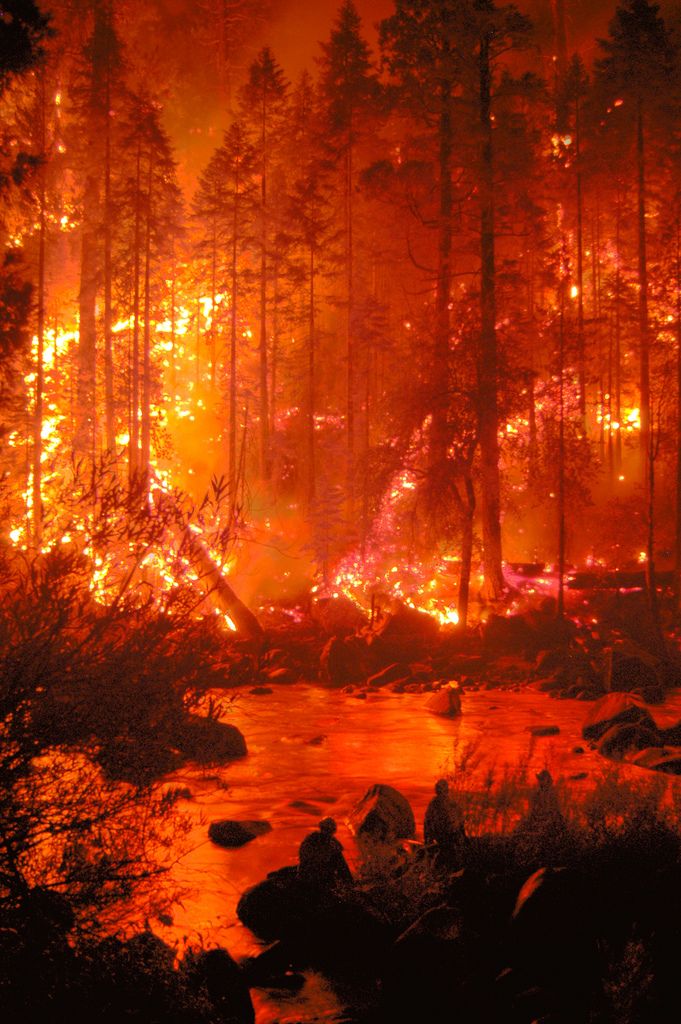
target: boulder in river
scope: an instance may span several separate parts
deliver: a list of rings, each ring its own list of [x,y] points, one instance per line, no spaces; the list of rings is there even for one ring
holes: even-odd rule
[[[460,690],[458,684],[449,682],[433,693],[428,698],[425,703],[425,708],[432,713],[444,717],[455,717],[461,714],[462,707]]]
[[[661,746],[663,747],[650,747],[642,749],[632,756],[626,759],[632,764],[652,770],[663,772],[668,774],[681,775],[681,747]]]
[[[362,642],[359,638],[353,637],[345,639],[334,635],[328,640],[322,652],[320,662],[322,681],[331,688],[340,688],[365,678],[362,647]]]
[[[610,727],[603,735],[598,742],[598,752],[604,756],[619,760],[632,751],[636,752],[648,747],[655,746],[659,741],[659,733],[645,724],[626,722],[618,722]]]
[[[656,732],[657,726],[641,698],[635,695],[627,693],[610,693],[596,701],[589,711],[583,724],[582,734],[585,739],[597,741],[615,724],[634,723],[648,728]]]
[[[186,975],[193,986],[204,991],[217,1012],[218,1019],[225,1024],[254,1024],[255,1014],[248,987],[242,970],[226,949],[218,948],[203,950],[194,956],[190,964],[184,963]]]
[[[398,662],[394,662],[368,678],[367,685],[373,688],[379,688],[399,681],[405,683],[411,680],[411,670],[408,665]]]
[[[183,727],[177,740],[178,746],[185,757],[202,764],[211,763],[218,763],[246,756],[247,748],[243,734],[233,725],[197,715],[190,715]]]
[[[228,848],[239,848],[259,836],[271,831],[273,827],[265,820],[248,820],[240,821],[225,819],[211,823],[208,830],[209,838],[218,845]]]
[[[368,840],[374,842],[391,843],[403,839],[412,839],[415,835],[415,821],[413,811],[409,802],[400,792],[391,786],[379,783],[372,786],[356,806],[352,814],[352,821],[358,841]]]

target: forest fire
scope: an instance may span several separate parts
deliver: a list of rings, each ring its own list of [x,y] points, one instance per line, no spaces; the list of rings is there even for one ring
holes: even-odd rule
[[[435,1021],[459,1012],[464,1020],[658,1022],[678,1003],[669,908],[681,866],[681,453],[681,20],[668,0],[308,0],[0,0],[0,991],[9,1021],[60,1019],[261,1022],[279,1019],[284,989],[296,1020]]]

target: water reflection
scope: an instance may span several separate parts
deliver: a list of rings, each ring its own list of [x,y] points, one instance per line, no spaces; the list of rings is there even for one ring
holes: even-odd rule
[[[586,773],[586,778],[568,783],[583,788],[603,767],[603,760],[587,749],[582,754],[581,725],[587,707],[577,700],[554,701],[533,690],[472,692],[464,695],[462,717],[449,721],[426,712],[423,695],[378,693],[363,700],[319,688],[297,685],[279,688],[269,696],[240,695],[229,719],[243,731],[250,749],[248,758],[210,773],[189,770],[173,778],[191,791],[193,799],[184,804],[194,820],[190,851],[175,867],[176,878],[191,894],[176,911],[173,928],[165,933],[172,941],[224,945],[237,957],[261,948],[236,917],[235,906],[242,891],[275,868],[296,862],[299,843],[324,815],[333,814],[351,867],[357,856],[349,825],[350,811],[371,784],[381,782],[395,786],[411,801],[419,831],[435,779],[453,766],[466,746],[476,744],[481,758],[480,773],[492,765],[500,769],[526,758],[530,774],[548,766],[556,780]],[[258,1022],[332,1020],[339,1008],[320,978],[312,978],[298,997],[285,998],[258,996]],[[269,820],[273,830],[238,850],[222,850],[207,839],[209,821],[222,818]],[[664,725],[681,715],[679,695],[657,716]],[[558,735],[533,737],[532,726],[558,725]]]

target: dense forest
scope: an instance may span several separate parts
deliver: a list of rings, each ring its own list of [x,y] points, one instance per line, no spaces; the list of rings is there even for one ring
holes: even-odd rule
[[[471,1020],[657,1022],[677,1000],[676,978],[681,804],[666,775],[681,772],[681,724],[674,719],[681,595],[681,9],[672,0],[525,0],[357,0],[308,6],[279,0],[0,0],[0,1001],[10,1020],[157,1020],[183,1024],[255,1020],[248,987],[305,984],[290,971],[335,966],[342,951],[352,981],[365,969],[380,1014],[354,1020],[400,1022],[405,998],[416,1021],[425,996],[463,999]],[[419,840],[410,801],[380,780],[367,796],[409,818],[388,851],[345,868],[341,903],[305,889],[301,862],[245,892],[239,916],[256,937],[281,943],[273,955],[238,966],[223,948],[169,948],[157,936],[185,895],[174,874],[202,811],[176,773],[229,788],[219,769],[247,756],[246,737],[223,717],[243,700],[283,700],[272,685],[289,683],[308,738],[292,737],[287,764],[326,749],[328,729],[381,699],[445,718],[493,719],[492,688],[528,689],[521,729],[532,744],[570,731],[531,716],[550,695],[597,702],[568,756],[621,761],[626,780],[575,770],[555,787],[545,763],[533,782],[529,764],[473,782],[475,753],[455,750],[456,862]],[[267,809],[289,838],[323,807],[289,792]],[[217,832],[248,824],[235,847],[277,831],[268,821],[225,822]],[[333,818],[323,818],[313,841],[340,855]],[[255,774],[287,723],[255,744]],[[439,780],[437,813],[451,814],[446,778]],[[392,771],[392,749],[374,758],[370,770]],[[522,941],[504,946],[511,917]],[[359,742],[353,735],[342,755],[352,762]],[[647,706],[670,701],[657,719]]]
[[[266,33],[267,4],[242,1],[179,7],[93,3],[55,3],[39,22],[26,4],[9,5],[3,32],[3,345],[2,433],[4,541],[30,553],[74,546],[90,562],[94,589],[111,601],[135,541],[125,535],[126,490],[184,506],[177,525],[191,518],[207,554],[225,571],[246,565],[246,600],[262,601],[311,587],[342,588],[366,604],[376,591],[433,607],[442,619],[467,619],[469,589],[495,600],[504,590],[503,562],[547,563],[565,572],[569,566],[647,567],[650,593],[656,566],[679,568],[678,461],[681,279],[678,174],[679,55],[674,21],[649,2],[627,2],[615,10],[605,38],[580,42],[589,62],[570,49],[566,5],[555,3],[538,28],[517,8],[486,2],[399,3],[377,26],[372,49],[353,2],[342,3],[310,66],[291,81],[268,42],[244,62],[252,38]],[[143,555],[152,586],[175,573],[168,543]],[[15,24],[24,26],[26,59],[13,63]],[[204,104],[206,124],[186,110]]]

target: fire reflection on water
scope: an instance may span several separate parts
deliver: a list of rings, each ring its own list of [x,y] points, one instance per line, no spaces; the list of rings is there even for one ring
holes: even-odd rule
[[[537,771],[548,766],[557,782],[580,790],[590,785],[608,763],[584,746],[580,733],[586,705],[574,700],[555,702],[534,690],[469,692],[464,695],[462,717],[451,720],[437,717],[424,710],[425,696],[378,692],[364,700],[323,689],[297,685],[279,689],[265,698],[243,694],[229,720],[243,731],[249,746],[249,757],[211,772],[186,771],[172,779],[190,790],[193,799],[182,804],[193,817],[192,849],[175,867],[176,880],[191,894],[176,911],[172,928],[160,930],[169,941],[225,945],[236,957],[257,952],[261,947],[236,918],[236,903],[244,889],[278,867],[295,863],[299,844],[321,817],[332,814],[338,822],[338,834],[352,867],[358,863],[349,821],[352,809],[370,785],[380,782],[395,786],[411,801],[420,835],[424,811],[438,776],[451,771],[466,748],[478,748],[480,781],[491,766],[499,771],[525,763],[530,783]],[[334,999],[317,977],[294,999],[288,996],[286,1006],[295,1015],[289,1018],[275,998],[259,995],[258,1021],[334,1019]],[[269,820],[273,830],[238,850],[223,850],[207,839],[208,823],[223,818]],[[675,698],[658,717],[673,721],[681,712],[681,697]],[[558,735],[537,738],[530,735],[532,726],[559,725]]]

